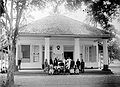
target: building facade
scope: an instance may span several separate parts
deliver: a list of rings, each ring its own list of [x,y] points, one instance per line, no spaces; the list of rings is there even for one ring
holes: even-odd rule
[[[49,16],[34,22],[23,27],[22,27],[20,32],[19,33],[19,37],[16,46],[16,65],[18,64],[18,60],[21,59],[22,59],[21,68],[42,68],[43,63],[44,65],[44,60],[47,59],[49,64],[49,60],[51,59],[54,60],[54,58],[57,58],[61,60],[69,58],[73,59],[75,62],[78,58],[81,61],[82,58],[85,62],[85,67],[100,67],[100,60],[99,55],[98,42],[102,42],[103,44],[103,58],[104,56],[103,62],[106,67],[108,64],[108,57],[107,40],[110,36],[108,34],[104,34],[104,31],[101,30],[97,28],[93,27],[72,19],[65,16],[59,15],[52,15],[50,16]]]

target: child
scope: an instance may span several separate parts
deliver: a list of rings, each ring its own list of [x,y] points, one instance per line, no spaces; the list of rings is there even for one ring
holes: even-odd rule
[[[79,67],[78,69],[77,65],[75,65],[75,73],[78,74],[79,74]]]
[[[53,75],[54,71],[52,63],[50,66],[49,73],[51,75]]]

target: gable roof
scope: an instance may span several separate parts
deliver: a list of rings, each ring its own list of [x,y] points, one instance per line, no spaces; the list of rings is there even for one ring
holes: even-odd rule
[[[94,36],[101,35],[99,36],[103,35],[104,35],[104,34],[103,30],[101,30],[95,27],[91,27],[91,26],[81,22],[65,16],[59,15],[51,15],[36,21],[25,26],[21,28],[21,29],[20,33],[24,33],[25,35],[25,33],[38,34],[53,35],[93,35],[91,36],[96,35]]]

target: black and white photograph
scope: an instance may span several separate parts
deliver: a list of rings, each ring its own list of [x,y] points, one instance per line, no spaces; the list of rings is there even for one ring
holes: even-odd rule
[[[120,0],[0,0],[0,87],[120,87]]]

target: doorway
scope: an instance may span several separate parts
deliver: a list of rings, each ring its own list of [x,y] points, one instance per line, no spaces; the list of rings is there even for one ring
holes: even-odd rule
[[[64,52],[64,58],[67,59],[70,57],[70,59],[73,59],[73,52]]]

